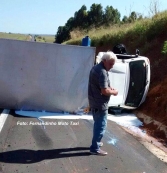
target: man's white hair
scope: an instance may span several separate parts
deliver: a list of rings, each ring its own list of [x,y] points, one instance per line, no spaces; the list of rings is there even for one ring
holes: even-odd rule
[[[111,59],[116,61],[117,60],[117,56],[111,51],[107,51],[109,52],[104,53],[101,59],[101,61],[106,60],[110,60]]]

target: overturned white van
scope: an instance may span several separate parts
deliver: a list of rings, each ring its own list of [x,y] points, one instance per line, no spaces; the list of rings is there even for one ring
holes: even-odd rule
[[[150,62],[148,58],[137,54],[136,55],[132,55],[116,54],[118,59],[113,67],[109,72],[109,76],[111,87],[112,87],[118,90],[118,95],[116,96],[111,96],[110,99],[109,103],[109,107],[114,107],[126,109],[135,109],[141,105],[145,100],[146,96],[147,95],[150,83]],[[99,52],[99,53],[96,58],[96,63],[100,62],[102,57],[105,52]]]

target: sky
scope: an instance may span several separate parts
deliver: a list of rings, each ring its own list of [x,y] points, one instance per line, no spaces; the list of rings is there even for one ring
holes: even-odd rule
[[[67,21],[70,17],[74,17],[74,13],[80,9],[84,4],[87,8],[87,11],[89,11],[91,6],[93,3],[97,4],[101,4],[104,10],[107,5],[111,6],[119,11],[121,15],[121,20],[125,14],[127,17],[133,11],[140,13],[144,16],[150,16],[150,3],[155,1],[158,5],[158,10],[161,11],[167,10],[167,0],[109,0],[59,0],[61,1],[55,0],[0,0],[0,32],[12,33],[33,34],[44,34],[55,35],[59,26],[64,26]]]

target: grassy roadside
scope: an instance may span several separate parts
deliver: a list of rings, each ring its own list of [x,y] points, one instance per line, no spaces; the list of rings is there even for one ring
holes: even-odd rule
[[[129,49],[129,51],[133,51],[135,48],[139,48],[142,53],[142,54],[146,54],[151,46],[151,42],[162,34],[162,35],[166,33],[167,23],[167,11],[164,12],[160,13],[159,13],[155,16],[151,18],[139,20],[134,23],[118,25],[113,26],[106,28],[100,27],[102,28],[95,28],[87,32],[85,31],[73,31],[71,33],[73,39],[70,40],[64,43],[65,44],[81,45],[81,41],[84,36],[88,34],[91,39],[91,46],[95,47],[110,46],[110,48],[119,43],[122,43],[126,45]],[[77,34],[75,36],[74,32]]]
[[[0,38],[12,39],[17,40],[28,41],[32,40],[31,39],[29,34],[22,34],[8,33],[0,32]],[[39,42],[53,43],[55,40],[55,36],[53,35],[41,35],[43,36],[38,35],[36,38],[36,41]]]
[[[0,38],[12,39],[19,40],[27,40],[25,39],[29,36],[24,34],[20,34],[6,33],[0,32]]]
[[[34,38],[36,38],[36,42],[40,42],[53,43],[55,40],[55,36],[46,35],[42,35],[42,36],[39,35]]]

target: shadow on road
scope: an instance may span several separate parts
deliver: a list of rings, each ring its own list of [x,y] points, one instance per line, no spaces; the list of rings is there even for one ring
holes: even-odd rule
[[[85,156],[89,156],[91,154],[87,151],[87,152],[81,150],[90,150],[88,149],[90,148],[82,147],[77,147],[75,148],[60,149],[46,150],[31,150],[23,149],[11,151],[4,152],[0,153],[0,162],[9,163],[16,163],[29,164],[39,162],[43,160],[51,159],[55,159],[69,157]],[[78,152],[78,151],[82,151],[83,152]],[[68,152],[70,153],[67,153]]]

